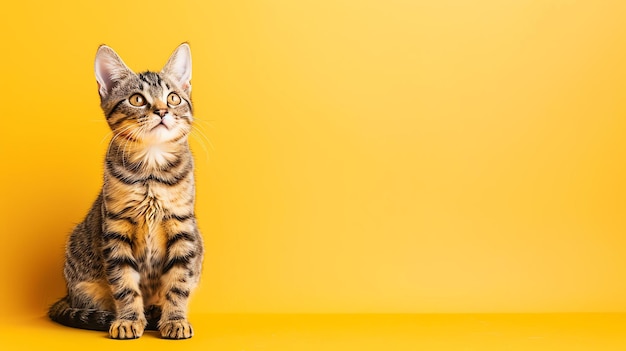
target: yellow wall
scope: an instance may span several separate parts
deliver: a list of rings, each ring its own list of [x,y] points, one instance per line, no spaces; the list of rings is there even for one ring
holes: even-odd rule
[[[10,2],[4,5],[1,29],[0,214],[0,278],[2,311],[40,313],[63,292],[62,251],[67,233],[80,221],[98,192],[108,131],[101,112],[92,66],[96,47],[103,42],[113,47],[135,70],[158,69],[181,41],[190,41],[194,58],[193,92],[199,131],[192,141],[197,161],[197,212],[207,247],[203,282],[192,303],[194,312],[478,312],[626,311],[626,1],[359,1],[355,0],[179,1],[132,1]]]

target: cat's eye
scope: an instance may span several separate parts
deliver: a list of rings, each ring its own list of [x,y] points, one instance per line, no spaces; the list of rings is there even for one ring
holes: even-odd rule
[[[167,103],[171,106],[176,106],[180,104],[181,102],[181,98],[177,94],[172,92],[172,93],[169,94],[167,98]]]
[[[129,103],[134,106],[139,107],[146,105],[147,103],[146,99],[141,94],[135,93],[137,94],[133,94],[129,99]]]

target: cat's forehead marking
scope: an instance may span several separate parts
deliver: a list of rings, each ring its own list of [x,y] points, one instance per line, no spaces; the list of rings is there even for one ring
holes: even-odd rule
[[[139,79],[139,89],[144,92],[148,96],[146,96],[150,101],[154,97],[164,100],[169,92],[170,90],[170,85],[157,73],[149,71],[137,74],[137,76]]]
[[[160,76],[157,73],[153,72],[147,71],[142,73],[141,74],[140,72],[138,76],[141,81],[148,84],[148,85],[155,86],[161,86],[162,80]]]

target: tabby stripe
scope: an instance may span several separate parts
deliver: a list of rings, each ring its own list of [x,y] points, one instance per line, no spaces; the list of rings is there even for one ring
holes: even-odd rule
[[[188,135],[186,134],[182,134],[169,142],[174,143],[175,143],[179,141],[188,137]]]
[[[180,232],[168,238],[167,243],[167,247],[170,247],[176,243],[180,241],[184,240],[192,242],[196,240],[195,239],[190,232]]]
[[[106,162],[106,167],[110,174],[115,178],[125,184],[129,185],[133,185],[143,181],[142,179],[134,180],[130,179],[117,170],[113,164],[112,161],[108,160]]]
[[[115,277],[110,277],[107,279],[109,284],[111,285],[115,285],[123,278],[120,276],[113,276]]]
[[[110,124],[110,128],[111,128],[114,130],[118,128],[126,119],[123,115],[122,115],[114,121],[112,121],[113,119],[113,114],[111,114],[111,116],[108,120]],[[126,133],[119,134],[127,139],[131,139],[129,138],[128,138]],[[112,142],[116,140],[114,140],[109,141]]]
[[[176,220],[180,222],[183,222],[189,219],[194,218],[194,214],[193,212],[185,215],[169,214],[164,217],[164,220],[172,220],[172,219]]]
[[[152,85],[152,82],[149,81],[143,73],[141,74],[139,74],[139,76],[140,80],[144,81],[144,82],[149,84]]]
[[[181,173],[172,180],[169,180],[158,177],[154,175],[150,175],[147,179],[144,180],[149,180],[158,182],[169,186],[172,186],[177,184],[183,180],[188,177],[191,172],[191,166],[187,166]]]
[[[131,313],[120,316],[120,319],[132,321],[134,321],[138,320],[138,314],[135,312],[131,312]]]
[[[190,114],[194,115],[193,114],[193,107],[190,101],[186,99],[183,97],[181,97],[187,104],[189,108],[190,112]]]
[[[184,203],[184,206],[192,206],[194,203],[194,196],[190,196],[189,198],[188,196],[188,200]]]
[[[160,86],[160,82],[161,80],[158,74],[156,74],[153,72],[143,72],[145,73],[140,73],[139,76],[140,80],[141,80],[147,83],[152,86]],[[156,81],[153,79],[156,78]]]
[[[144,164],[143,160],[141,160],[134,162],[128,161],[124,162],[120,167],[120,164],[114,165],[118,168],[122,168],[132,173],[142,168]]]
[[[115,111],[118,109],[120,105],[126,101],[126,99],[125,99],[118,101],[115,105],[109,112],[106,117],[108,119],[110,119]]]
[[[81,322],[86,323],[89,321],[89,316],[90,318],[91,314],[95,312],[97,310],[90,309],[86,309],[85,311],[84,309],[79,317],[79,320],[80,318]]]
[[[130,267],[136,271],[138,271],[138,265],[136,261],[132,258],[128,257],[117,257],[113,258],[109,258],[107,261],[107,272],[112,273],[115,269],[127,266]]]
[[[111,253],[113,250],[113,248],[111,247],[106,247],[108,248],[104,248],[102,251],[104,257],[109,257]]]
[[[170,271],[173,267],[178,266],[185,266],[190,263],[190,260],[196,256],[196,252],[193,252],[189,254],[184,256],[177,256],[172,258],[167,261],[163,269],[163,274],[164,274]]]
[[[190,291],[188,290],[182,290],[178,288],[175,287],[171,289],[170,292],[181,297],[187,298],[190,294]]]
[[[115,300],[120,300],[132,294],[134,296],[138,296],[138,293],[129,288],[126,288],[112,295]]]
[[[160,169],[162,172],[166,172],[172,169],[177,167],[182,163],[183,159],[182,157],[177,157],[174,161],[170,162],[169,162],[160,168]]]
[[[106,168],[111,175],[118,180],[123,183],[129,185],[135,185],[135,184],[147,181],[154,181],[170,186],[176,185],[187,177],[188,177],[191,172],[192,168],[191,164],[188,164],[182,171],[182,172],[171,180],[161,178],[154,175],[151,175],[146,178],[135,179],[131,179],[123,174],[117,170],[110,160],[106,160]]]
[[[173,314],[169,316],[170,317],[166,319],[168,320],[174,321],[177,320],[184,320],[185,318],[185,316],[177,313],[178,314]]]
[[[173,291],[169,291],[171,292],[166,293],[165,297],[167,298],[165,299],[175,307],[177,307],[180,300],[175,299],[173,295]],[[182,298],[185,298],[189,296],[189,292],[187,290],[186,294],[188,295],[184,296],[181,295],[177,294],[175,294]],[[185,292],[178,290],[182,293],[181,294],[185,293]]]
[[[134,225],[138,224],[137,223],[132,217],[124,216],[124,213],[128,212],[128,211],[132,208],[128,207],[117,213],[108,211],[106,213],[106,217],[107,219],[116,220],[124,220],[129,222]]]
[[[123,242],[127,244],[132,247],[133,244],[132,239],[120,233],[116,232],[105,232],[103,235],[103,239],[108,242],[114,240]]]

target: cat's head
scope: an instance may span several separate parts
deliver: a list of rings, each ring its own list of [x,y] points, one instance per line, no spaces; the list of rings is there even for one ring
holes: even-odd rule
[[[120,57],[109,47],[105,45],[100,46],[96,54],[95,67],[95,73],[101,99],[101,106],[104,112],[108,123],[114,134],[132,140],[147,144],[163,143],[180,140],[186,137],[191,130],[192,114],[192,108],[190,96],[191,88],[191,52],[188,44],[182,43],[172,54],[168,61],[160,72],[147,71],[142,73],[136,73],[129,69]]]

